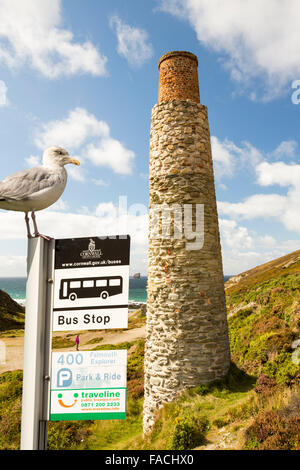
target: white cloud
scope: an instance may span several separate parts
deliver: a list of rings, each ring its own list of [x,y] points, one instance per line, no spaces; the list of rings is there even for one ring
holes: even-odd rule
[[[111,137],[109,125],[105,121],[99,120],[92,114],[88,113],[84,108],[76,108],[68,113],[70,114],[64,119],[52,121],[44,124],[39,128],[35,139],[35,143],[41,150],[54,145],[62,146],[71,152],[74,157],[75,152],[81,162],[88,160],[93,164],[97,166],[105,166],[120,174],[130,174],[132,171],[132,166],[135,156],[134,152],[126,148],[123,143]],[[73,168],[68,170],[72,176],[77,179],[82,179],[83,175],[82,168]]]
[[[126,174],[132,174],[132,162],[135,156],[134,152],[125,148],[123,144],[117,140],[112,138],[104,138],[96,144],[90,144],[87,148],[86,152],[86,156],[94,165],[99,166],[105,166],[111,168],[115,173]]]
[[[0,255],[0,277],[26,277],[26,256],[6,255]]]
[[[219,140],[216,136],[211,136],[211,142],[213,161],[216,180],[218,181],[225,177],[232,177],[237,169],[247,166],[253,168],[257,163],[261,161],[263,157],[260,151],[248,142],[244,141],[240,147],[226,138],[224,141]]]
[[[218,210],[220,217],[220,229],[222,244],[224,270],[225,274],[236,274],[300,248],[300,240],[276,240],[274,234],[257,234],[255,228],[251,230],[238,224],[240,220],[247,221],[258,219],[270,220],[281,223],[284,228],[300,234],[299,202],[300,198],[300,164],[288,164],[282,161],[269,162],[270,158],[277,159],[286,156],[294,156],[297,145],[295,141],[282,141],[274,151],[264,155],[248,143],[250,151],[249,155],[254,155],[254,162],[252,166],[256,176],[256,182],[264,188],[272,187],[272,193],[268,194],[264,193],[252,195],[239,202],[218,201]],[[235,160],[230,152],[228,160],[224,156],[225,163],[229,161],[232,169],[237,165],[240,149],[231,142],[229,148],[234,150],[238,149]],[[221,156],[223,150],[229,147],[221,142],[219,151]],[[276,191],[276,186],[286,189],[286,193],[281,189],[280,193]]]
[[[100,178],[96,179],[94,179],[96,178],[92,179],[92,182],[97,186],[101,186],[105,187],[109,186],[108,182],[107,182]]]
[[[220,219],[220,230],[222,246],[222,254],[224,275],[232,275],[240,273],[259,265],[277,258],[283,256],[288,253],[299,249],[300,244],[300,240],[294,240],[278,241],[271,235],[267,234],[263,235],[259,235],[253,232],[250,236],[247,227],[239,226],[234,220]]]
[[[142,172],[140,173],[139,174],[140,178],[144,180],[144,181],[148,181],[149,177],[149,173],[146,173]]]
[[[277,243],[275,238],[273,236],[269,235],[262,235],[264,236],[259,236],[257,240],[259,245],[260,245],[265,248],[272,248],[276,247]]]
[[[287,164],[283,162],[270,163],[265,161],[257,165],[256,170],[258,183],[262,186],[266,187],[276,185],[287,188],[286,194],[279,194],[275,193],[269,194],[255,194],[245,199],[244,201],[235,203],[223,202],[218,202],[218,209],[220,214],[225,215],[233,219],[241,219],[248,220],[258,218],[262,218],[267,219],[272,218],[282,223],[286,229],[300,233],[299,200],[300,202],[300,165],[292,164]]]
[[[71,165],[68,165],[67,171],[68,175],[70,175],[73,180],[80,182],[85,182],[86,180],[85,173],[86,173],[85,169],[81,166],[80,167]],[[77,159],[80,158],[79,156]]]
[[[0,80],[0,107],[3,107],[8,105],[7,91],[8,89],[4,81]]]
[[[131,237],[131,268],[132,272],[140,272],[145,274],[147,269],[146,263],[148,239],[148,215],[145,207],[145,211],[137,211],[134,205],[128,208],[128,213],[123,213],[121,208],[117,205],[111,202],[98,204],[91,212],[87,207],[85,213],[76,213],[66,212],[68,207],[66,203],[60,200],[57,205],[43,211],[36,213],[38,227],[41,233],[49,235],[55,238],[88,237],[94,234],[96,236],[106,235],[129,234]],[[4,211],[0,211],[0,240],[14,240],[17,242],[26,238],[26,228],[23,213]],[[7,267],[10,259],[12,264],[16,263],[14,275],[24,275],[20,272],[25,272],[26,257],[19,258],[7,253],[4,263],[0,264],[0,276],[7,276],[9,271]]]
[[[146,31],[140,28],[130,26],[124,22],[119,17],[115,16],[110,19],[110,25],[117,35],[118,43],[117,50],[120,55],[126,58],[130,65],[138,67],[141,66],[149,59],[153,56],[153,47],[148,41],[148,36]]]
[[[234,220],[220,218],[219,222],[222,251],[223,266],[225,275],[231,275],[239,273],[276,258],[298,249],[300,245],[300,240],[293,240],[279,241],[269,234],[260,235],[251,229],[251,235],[248,228],[240,225]]]
[[[285,91],[290,89],[290,83],[300,75],[299,47],[299,30],[300,12],[298,0],[245,0],[241,1],[233,0],[160,0],[160,9],[183,19],[187,19],[195,30],[198,40],[205,46],[217,52],[231,75],[232,79],[238,82],[240,88],[246,87],[250,88],[251,98],[256,100],[260,93],[257,78],[261,79],[262,91],[262,97],[266,100],[277,97]],[[252,90],[255,83],[255,91]]]
[[[274,240],[272,236],[268,236],[258,237],[255,243],[255,249],[251,250],[245,250],[238,248],[229,249],[225,247],[222,252],[224,275],[233,275],[241,273],[257,266],[285,255],[294,251],[299,250],[300,240],[288,240],[281,242]]]
[[[86,207],[81,209],[79,213],[66,212],[69,206],[61,199],[58,204],[36,214],[39,230],[43,233],[58,238],[83,237],[92,235],[91,230],[96,235],[102,235],[131,234],[131,273],[140,272],[146,275],[147,269],[148,227],[147,207],[136,204],[129,207],[127,213],[123,211],[123,204],[116,205],[112,202],[100,203],[92,210]],[[300,248],[300,240],[288,240],[278,243],[271,234],[262,235],[250,234],[248,228],[240,225],[235,221],[220,218],[220,227],[224,272],[228,275],[236,274]],[[1,227],[0,240],[14,240],[14,247],[26,239],[26,231],[23,213],[0,211],[0,223]],[[8,253],[7,255],[0,257],[0,276],[24,276],[26,271],[26,257]]]
[[[218,210],[220,214],[229,216],[234,219],[252,219],[261,217],[265,218],[272,217],[280,217],[286,207],[286,197],[278,194],[257,194],[246,198],[243,202],[231,203],[218,201]]]
[[[294,164],[287,164],[283,162],[270,163],[266,162],[263,162],[257,166],[256,170],[258,179],[258,183],[263,186],[270,186],[276,184],[282,186],[292,186],[297,187],[300,183],[300,165]]]
[[[281,197],[285,199],[285,203],[282,208],[279,218],[286,228],[300,233],[300,208],[299,204],[300,198],[300,164],[288,164],[281,162],[272,163],[262,162],[257,168],[258,182],[263,186],[277,185],[288,188],[286,195]]]
[[[67,118],[60,120],[54,120],[47,123],[43,124],[36,137],[35,142],[38,147],[43,150],[48,147],[55,145],[61,146],[71,150],[78,149],[88,139],[95,137],[99,137],[101,138],[109,136],[109,126],[103,121],[99,120],[93,115],[88,113],[85,109],[77,107],[69,112],[69,114]]]
[[[241,249],[245,248],[249,249],[253,247],[253,240],[249,233],[247,228],[240,226],[233,220],[223,219],[219,219],[220,231],[221,236],[222,240],[228,247],[232,248]]]
[[[250,251],[242,251],[234,249],[230,250],[224,250],[222,255],[223,261],[223,265],[224,275],[233,275],[241,273],[259,265],[272,260],[287,253],[282,253],[277,250],[269,251],[262,252],[254,250]]]
[[[25,161],[29,167],[33,167],[37,166],[41,164],[41,159],[40,157],[35,155],[32,155],[27,158],[25,158]]]
[[[271,156],[275,158],[281,158],[286,156],[290,158],[294,158],[295,156],[295,151],[297,147],[297,142],[293,140],[289,140],[291,141],[282,141],[276,149],[272,152]]]
[[[56,211],[65,211],[69,209],[69,204],[65,201],[63,199],[59,199],[52,207],[51,205],[51,210]]]
[[[25,2],[18,0],[0,0],[0,62],[4,62],[7,66],[14,69],[27,63],[46,77],[50,78],[85,73],[89,73],[97,76],[106,74],[106,57],[100,54],[93,44],[89,41],[81,43],[74,41],[73,33],[62,26],[63,21],[62,17],[61,0],[29,0]]]
[[[224,176],[232,176],[233,174],[235,163],[235,158],[234,153],[236,153],[236,146],[231,142],[226,139],[223,143],[217,137],[213,136],[211,138],[211,143],[213,159],[215,174],[217,180],[221,179]]]

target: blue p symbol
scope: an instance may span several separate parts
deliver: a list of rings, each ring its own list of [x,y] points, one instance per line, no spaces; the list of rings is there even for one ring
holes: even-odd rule
[[[71,370],[67,368],[62,368],[64,369],[60,369],[57,374],[57,386],[60,387],[67,387],[71,385],[72,381],[72,372]]]

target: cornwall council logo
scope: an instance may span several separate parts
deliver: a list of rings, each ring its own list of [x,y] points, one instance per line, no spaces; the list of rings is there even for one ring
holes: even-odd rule
[[[102,256],[102,252],[101,249],[96,249],[96,245],[94,240],[90,238],[90,242],[87,250],[83,250],[80,254],[80,256],[84,259],[98,259]]]

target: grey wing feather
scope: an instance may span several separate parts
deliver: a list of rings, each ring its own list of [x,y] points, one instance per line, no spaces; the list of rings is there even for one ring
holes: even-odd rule
[[[11,200],[22,200],[27,199],[34,193],[52,186],[57,182],[54,174],[44,167],[37,167],[20,171],[9,176],[0,183],[0,199]]]

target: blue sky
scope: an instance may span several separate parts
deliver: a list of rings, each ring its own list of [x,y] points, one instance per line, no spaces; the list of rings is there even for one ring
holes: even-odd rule
[[[299,139],[300,105],[300,12],[298,0],[209,0],[104,0],[100,2],[76,0],[0,0],[0,120],[1,160],[0,179],[16,171],[40,163],[43,151],[47,146],[61,145],[81,161],[80,169],[68,167],[69,181],[61,200],[56,205],[36,215],[40,231],[58,238],[110,234],[127,231],[132,235],[132,272],[147,273],[147,226],[149,139],[151,109],[157,101],[158,87],[158,61],[161,55],[171,50],[187,50],[198,55],[201,102],[207,106],[211,133],[224,268],[225,274],[235,274],[274,258],[300,248],[300,219],[299,215],[300,183]],[[22,213],[0,211],[0,276],[21,276],[26,274],[26,231]],[[129,213],[126,223],[120,212],[120,196],[122,205],[126,202]]]

